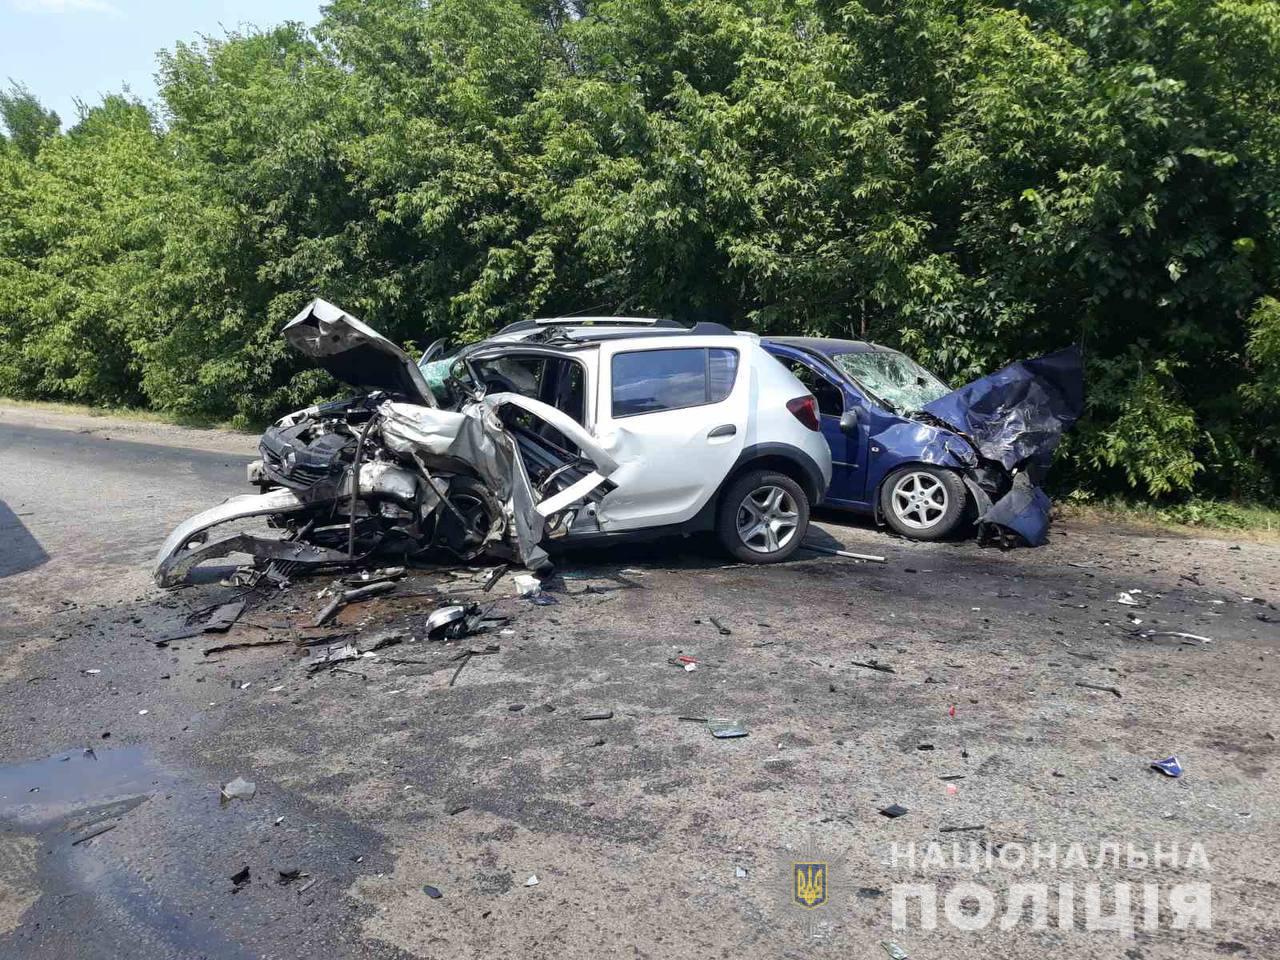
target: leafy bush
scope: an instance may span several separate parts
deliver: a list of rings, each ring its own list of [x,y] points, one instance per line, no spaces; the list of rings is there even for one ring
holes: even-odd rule
[[[594,0],[434,0],[333,0],[313,32],[294,24],[179,45],[159,58],[161,116],[119,96],[92,108],[65,134],[23,87],[0,96],[9,137],[0,142],[0,392],[22,396],[147,405],[184,414],[258,422],[334,388],[286,351],[277,330],[313,295],[336,301],[398,340],[469,339],[518,318],[581,311],[661,314],[771,332],[868,338],[904,349],[957,384],[1012,360],[1080,341],[1089,359],[1089,414],[1059,455],[1066,480],[1097,492],[1127,488],[1148,496],[1275,496],[1280,456],[1280,5],[1262,0]]]

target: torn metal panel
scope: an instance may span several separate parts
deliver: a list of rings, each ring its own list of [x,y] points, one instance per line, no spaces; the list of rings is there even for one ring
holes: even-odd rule
[[[311,302],[284,327],[282,333],[292,346],[341,381],[358,387],[385,391],[431,407],[436,407],[436,401],[416,363],[391,341],[332,303],[318,298]]]
[[[1029,473],[1021,472],[1015,475],[1012,486],[1008,493],[980,513],[978,519],[982,539],[989,539],[989,532],[983,528],[990,527],[1000,531],[1011,531],[1032,547],[1041,546],[1046,542],[1050,519],[1051,502],[1046,494],[1032,483]]]
[[[923,463],[960,468],[974,466],[977,462],[976,452],[966,440],[953,433],[933,425],[911,420],[895,419],[887,428],[871,436],[872,444],[879,446],[886,455],[885,459],[902,458]]]
[[[1063,433],[1079,419],[1084,405],[1083,363],[1080,348],[1073,346],[1040,358],[1014,363],[926,405],[924,410],[972,440],[984,458],[998,462],[1009,472],[1020,465],[1046,470]]]
[[[173,577],[172,569],[186,548],[213,527],[235,520],[261,516],[285,514],[308,509],[309,505],[292,490],[276,489],[260,495],[244,495],[231,498],[219,505],[189,518],[172,531],[156,555],[154,575],[158,586],[175,586],[183,577]]]

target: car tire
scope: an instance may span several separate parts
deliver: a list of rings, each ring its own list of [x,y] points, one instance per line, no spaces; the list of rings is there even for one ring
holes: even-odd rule
[[[952,470],[921,465],[913,465],[898,469],[889,475],[882,484],[879,499],[880,512],[887,524],[900,535],[914,540],[937,541],[953,536],[966,521],[971,512],[969,493],[961,477]]]
[[[502,507],[485,484],[466,476],[456,476],[451,479],[445,499],[458,511],[457,515],[444,503],[439,504],[434,513],[434,527],[431,538],[431,543],[448,551],[466,562],[481,555],[489,541],[488,535],[496,522],[502,519]],[[459,513],[466,522],[466,529],[459,519]]]
[[[717,534],[724,547],[739,561],[760,564],[780,562],[789,558],[799,547],[807,530],[810,511],[809,500],[801,486],[789,476],[770,470],[751,470],[734,480],[723,496],[717,515]]]

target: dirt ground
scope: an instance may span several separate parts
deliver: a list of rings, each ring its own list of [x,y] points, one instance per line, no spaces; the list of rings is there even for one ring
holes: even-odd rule
[[[311,629],[328,576],[255,600],[231,632],[154,644],[197,610],[237,593],[215,584],[165,593],[153,590],[34,619],[8,594],[0,671],[0,957],[886,957],[886,940],[913,958],[1280,957],[1277,773],[1280,547],[1060,522],[1046,548],[1001,552],[970,544],[914,545],[838,515],[824,515],[812,537],[887,558],[879,565],[810,554],[775,568],[729,565],[707,544],[679,541],[561,557],[544,607],[517,597],[509,576],[481,594],[480,571],[414,571],[392,595],[347,608],[329,628]],[[483,601],[509,622],[447,644],[425,639],[424,617],[442,600]],[[1087,884],[1100,883],[1108,916],[1119,884],[1131,885],[1136,932],[1086,928]],[[365,645],[392,634],[400,640],[338,670],[307,671],[319,648],[294,642],[323,635]],[[943,914],[947,893],[972,882],[993,892],[996,918],[977,929],[962,929]],[[1167,889],[1196,881],[1212,885],[1211,925],[1175,929]],[[1017,886],[1074,887],[1075,922],[1038,924]],[[927,930],[914,910],[895,930],[892,900],[905,884],[937,890],[937,925]],[[809,909],[795,902],[793,863],[827,863],[826,903]],[[1177,863],[1115,864],[1110,846],[1178,850]],[[219,803],[218,787],[239,775],[257,784],[255,797]],[[735,718],[750,735],[718,740],[700,719]],[[1159,913],[1146,930],[1139,909],[1144,884],[1159,884]],[[1005,863],[1034,845],[1058,850],[1056,863]],[[1186,771],[1174,780],[1148,766],[1172,753]],[[206,655],[204,649],[232,641],[264,645]],[[1062,861],[1072,844],[1087,852],[1087,867]],[[451,686],[462,650],[500,649],[468,659]],[[926,861],[931,844],[943,844],[947,862]],[[973,850],[997,862],[971,870]]]

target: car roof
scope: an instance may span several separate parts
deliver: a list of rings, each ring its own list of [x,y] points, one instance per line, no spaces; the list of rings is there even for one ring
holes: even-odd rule
[[[827,355],[848,353],[897,352],[891,348],[865,341],[814,337],[780,337],[768,336],[761,339],[765,343],[773,343]]]
[[[505,327],[481,343],[487,345],[506,343],[532,343],[555,347],[569,347],[614,340],[693,336],[735,336],[735,331],[718,323],[703,322],[687,327],[673,320],[661,319],[614,317],[567,317],[518,321]]]

